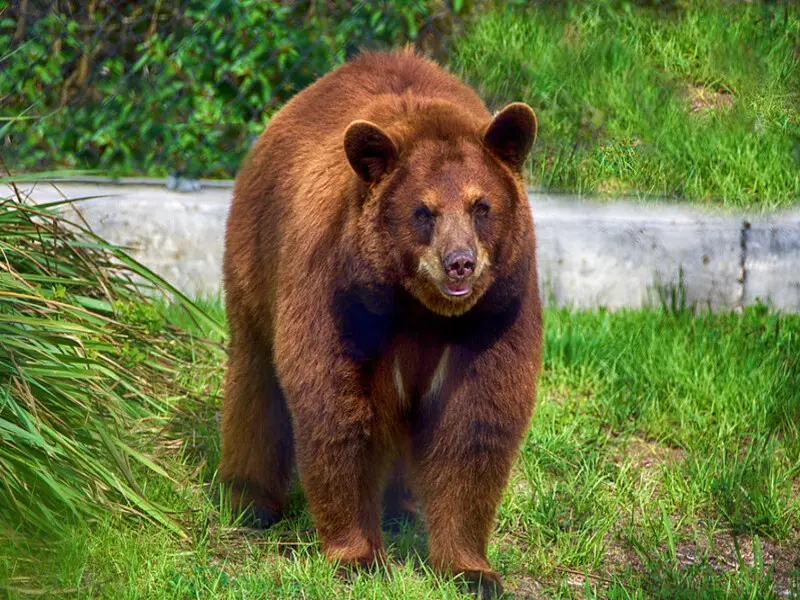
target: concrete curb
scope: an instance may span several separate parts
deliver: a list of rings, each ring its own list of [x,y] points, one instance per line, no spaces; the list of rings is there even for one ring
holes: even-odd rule
[[[79,176],[55,176],[46,178],[50,182],[58,182],[59,184],[79,186],[83,185],[112,186],[142,186],[163,187],[171,190],[184,191],[198,191],[205,188],[218,189],[228,189],[233,187],[234,179],[201,179],[197,180],[187,179],[172,176],[164,178],[138,177],[113,177],[81,175]]]
[[[689,205],[619,201],[601,201],[531,192],[529,196],[536,225],[538,266],[543,294],[548,304],[579,307],[636,308],[649,305],[694,305],[714,310],[735,309],[761,301],[787,312],[800,312],[800,208],[780,214],[753,215],[713,212]],[[201,182],[201,186],[172,184],[174,189],[189,189],[183,193],[165,188],[165,180],[88,178],[70,179],[55,186],[39,185],[32,196],[40,203],[60,199],[60,192],[70,198],[104,196],[79,203],[81,212],[97,233],[115,243],[127,246],[137,258],[188,293],[214,294],[219,291],[224,228],[231,191],[231,181]]]

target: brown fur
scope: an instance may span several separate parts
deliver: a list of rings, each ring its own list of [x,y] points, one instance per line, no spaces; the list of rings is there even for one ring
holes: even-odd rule
[[[442,69],[408,51],[365,54],[324,77],[292,99],[271,121],[237,177],[226,233],[224,282],[231,337],[222,426],[223,453],[220,471],[242,506],[252,503],[268,521],[281,515],[295,459],[325,555],[345,562],[368,563],[382,559],[381,504],[387,480],[393,489],[409,487],[420,504],[429,536],[430,561],[438,568],[501,585],[485,554],[498,504],[532,411],[540,359],[542,326],[536,274],[533,224],[521,176],[522,164],[535,136],[535,116],[525,105],[511,105],[494,120],[474,92]],[[441,261],[454,249],[469,249],[476,257],[470,293],[457,299],[442,292],[448,281]]]

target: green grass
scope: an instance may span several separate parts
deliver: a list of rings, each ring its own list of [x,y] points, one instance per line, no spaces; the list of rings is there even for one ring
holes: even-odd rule
[[[532,184],[547,189],[618,196],[663,195],[734,207],[769,209],[791,206],[800,196],[800,11],[795,5],[713,1],[653,3],[671,5],[672,10],[604,0],[537,4],[527,9],[501,9],[481,17],[455,43],[451,59],[454,70],[476,85],[494,108],[514,99],[528,102],[539,115],[540,133],[533,157]]]
[[[545,367],[540,381],[538,406],[502,505],[490,550],[490,561],[504,573],[508,589],[521,597],[574,598],[783,598],[800,590],[800,316],[780,316],[760,306],[738,315],[663,311],[579,312],[551,309],[546,312]],[[237,528],[224,504],[213,500],[218,440],[215,418],[222,368],[218,359],[199,359],[187,379],[201,401],[187,406],[153,444],[153,453],[173,472],[184,473],[176,484],[154,476],[145,487],[151,499],[171,508],[190,536],[183,540],[165,527],[108,514],[92,521],[76,521],[60,538],[24,537],[0,541],[0,578],[14,599],[41,593],[106,598],[236,598],[243,597],[464,598],[461,588],[426,571],[423,531],[412,528],[388,538],[394,563],[387,572],[357,574],[352,581],[342,581],[320,555],[301,489],[294,490],[290,517],[266,533]],[[221,317],[221,308],[210,300],[205,306]]]
[[[0,536],[37,530],[56,533],[70,518],[90,518],[109,511],[149,518],[180,532],[174,521],[150,499],[138,482],[142,472],[168,479],[169,473],[141,451],[139,440],[158,434],[174,410],[175,399],[193,394],[193,388],[179,384],[178,375],[193,365],[196,358],[215,351],[214,346],[165,322],[158,305],[145,293],[158,289],[170,295],[168,284],[123,253],[85,230],[77,216],[74,224],[65,215],[69,201],[35,205],[15,187],[8,198],[0,199],[0,441]],[[175,310],[202,317],[202,312],[177,294]]]

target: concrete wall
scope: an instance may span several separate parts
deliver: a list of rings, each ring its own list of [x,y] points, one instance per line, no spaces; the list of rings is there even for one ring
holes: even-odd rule
[[[529,194],[536,226],[540,284],[548,303],[580,307],[604,306],[612,309],[670,302],[701,305],[716,309],[736,308],[761,300],[786,311],[800,312],[800,209],[783,214],[759,215],[712,213],[692,206],[615,201],[603,202],[533,193]],[[219,290],[225,220],[231,193],[230,185],[221,184],[181,193],[156,185],[115,185],[88,183],[71,183],[58,186],[67,197],[105,196],[79,203],[83,215],[97,233],[115,243],[128,246],[136,257],[188,293],[214,293]],[[38,201],[56,200],[60,193],[50,186],[40,186],[33,197]]]

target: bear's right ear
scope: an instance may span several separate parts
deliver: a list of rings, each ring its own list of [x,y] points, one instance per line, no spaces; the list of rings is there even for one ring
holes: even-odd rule
[[[486,128],[483,135],[484,144],[499,158],[517,171],[521,170],[536,138],[538,125],[534,111],[524,103],[516,102],[507,106],[496,115]]]
[[[362,120],[355,120],[347,128],[344,135],[344,147],[349,163],[360,178],[369,183],[374,182],[394,169],[398,156],[398,150],[391,138],[378,126],[373,123]]]

